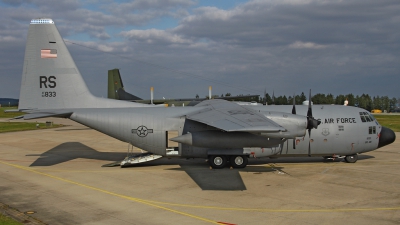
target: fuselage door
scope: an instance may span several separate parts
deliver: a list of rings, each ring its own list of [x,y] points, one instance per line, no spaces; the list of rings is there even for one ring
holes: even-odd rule
[[[180,156],[179,148],[179,144],[178,142],[170,141],[169,139],[173,138],[178,136],[179,134],[177,130],[174,130],[170,131],[166,131],[166,155],[175,156]]]

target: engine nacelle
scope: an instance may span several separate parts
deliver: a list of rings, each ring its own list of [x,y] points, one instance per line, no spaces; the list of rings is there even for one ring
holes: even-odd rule
[[[276,147],[266,148],[244,148],[243,151],[244,154],[249,155],[249,157],[257,158],[268,157],[278,154],[281,150],[281,145],[280,145]]]
[[[285,141],[280,139],[274,138],[270,138],[263,136],[249,133],[245,132],[224,132],[216,130],[211,130],[209,131],[204,131],[189,133],[170,139],[172,141],[188,145],[207,148],[221,148],[225,149],[234,148],[257,147],[264,147],[264,148],[277,146]]]
[[[261,133],[261,135],[272,138],[284,138],[291,139],[297,137],[301,137],[305,135],[306,134],[307,126],[307,118],[308,117],[299,115],[287,113],[277,112],[262,112],[265,117],[272,120],[280,125],[286,129],[286,131],[282,131],[274,133]]]

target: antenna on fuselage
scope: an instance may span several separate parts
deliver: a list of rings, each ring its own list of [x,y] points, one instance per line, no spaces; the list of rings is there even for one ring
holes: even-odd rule
[[[153,104],[154,91],[154,87],[152,87],[150,88],[151,94],[151,102],[150,102],[152,106]]]

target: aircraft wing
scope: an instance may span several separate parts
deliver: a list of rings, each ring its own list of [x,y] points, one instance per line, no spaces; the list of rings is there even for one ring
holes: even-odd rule
[[[223,100],[208,100],[202,102],[194,107],[204,107],[204,109],[195,112],[190,114],[186,115],[186,118],[192,120],[203,123],[216,128],[229,132],[237,131],[248,132],[275,132],[286,131],[286,129],[275,122],[267,118],[263,115],[256,111],[242,106],[235,103],[230,102]]]

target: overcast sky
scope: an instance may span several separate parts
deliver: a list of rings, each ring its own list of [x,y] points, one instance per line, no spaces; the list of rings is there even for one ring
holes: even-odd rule
[[[208,86],[213,86],[213,94],[262,94],[265,88],[271,94],[288,96],[305,92],[341,94],[367,94],[400,98],[400,0],[256,0],[252,1],[236,0],[206,1],[184,0],[141,0],[127,1],[105,0],[60,1],[48,0],[0,0],[0,98],[10,97],[19,98],[20,82],[28,27],[31,19],[41,17],[48,17],[54,20],[91,92],[97,96],[107,97],[107,69],[119,68],[127,91],[144,98],[149,98],[151,85],[155,87],[155,98],[195,97],[196,93],[203,97],[208,96]]]

